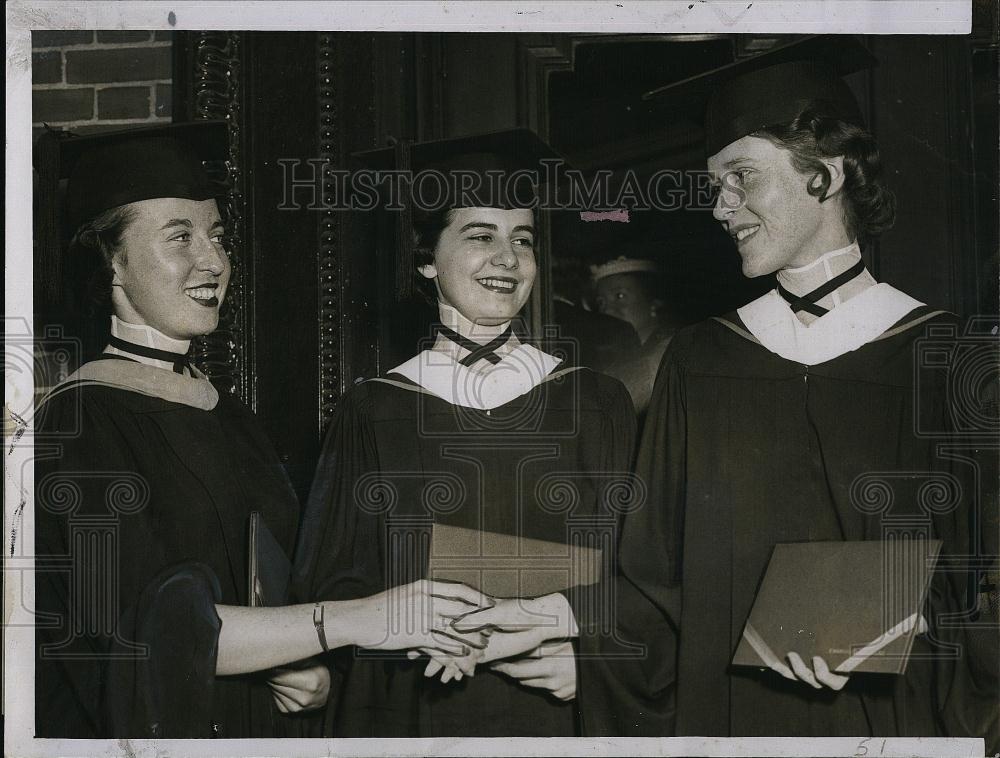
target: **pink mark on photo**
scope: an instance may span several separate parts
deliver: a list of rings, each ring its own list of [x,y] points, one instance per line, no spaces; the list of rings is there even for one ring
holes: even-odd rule
[[[580,211],[580,220],[586,222],[597,221],[607,221],[629,223],[629,215],[627,209],[620,209],[612,211]]]

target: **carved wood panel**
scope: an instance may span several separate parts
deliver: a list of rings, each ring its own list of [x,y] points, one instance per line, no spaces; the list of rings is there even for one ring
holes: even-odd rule
[[[318,213],[317,285],[318,289],[319,425],[323,429],[334,412],[341,392],[340,331],[342,301],[340,297],[340,279],[341,214],[332,210],[323,210]],[[328,164],[323,178],[325,190],[333,190],[328,180],[330,172],[341,166],[343,161],[338,140],[340,110],[334,85],[337,80],[335,38],[333,34],[319,33],[317,37],[315,74],[317,78],[317,135],[318,157]]]
[[[178,42],[176,87],[180,101],[176,114],[184,119],[221,119],[229,122],[229,158],[224,164],[209,167],[216,177],[227,181],[230,188],[222,211],[227,221],[227,243],[232,265],[231,280],[217,331],[193,341],[193,360],[219,387],[237,395],[251,408],[256,408],[253,337],[249,321],[253,308],[253,259],[246,241],[249,209],[244,169],[245,154],[244,59],[245,32],[195,32],[181,36]]]

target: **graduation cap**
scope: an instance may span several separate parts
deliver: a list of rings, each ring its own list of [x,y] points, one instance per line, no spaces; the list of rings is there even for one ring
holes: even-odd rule
[[[703,108],[706,152],[712,156],[729,144],[762,128],[791,121],[807,106],[820,116],[864,126],[864,120],[854,95],[841,77],[877,65],[877,60],[855,37],[838,35],[816,35],[778,46],[768,51],[650,91],[643,95],[644,100],[669,98],[671,103]]]
[[[537,185],[543,184],[546,174],[542,160],[563,161],[562,157],[531,130],[524,128],[506,130],[417,143],[401,141],[390,147],[361,152],[352,154],[367,167],[379,171],[410,170],[416,180],[410,184],[409,200],[416,209],[434,210],[467,207],[528,208],[536,204]],[[443,188],[438,182],[420,178],[419,174],[435,172],[445,181]]]
[[[68,179],[65,213],[66,226],[72,231],[106,210],[134,202],[163,197],[205,200],[226,194],[223,185],[211,180],[203,165],[205,161],[224,160],[228,154],[228,129],[226,121],[204,121],[146,127],[87,135],[76,135],[68,132],[50,131],[41,136],[35,152],[35,166],[55,180]]]
[[[424,142],[397,141],[393,146],[351,154],[366,167],[376,171],[409,171],[411,177],[401,185],[397,237],[396,290],[398,300],[406,300],[411,293],[413,270],[412,220],[414,212],[429,212],[466,207],[488,207],[508,209],[532,208],[539,204],[539,188],[556,175],[555,171],[547,169],[543,161],[565,164],[564,159],[529,128],[515,128],[506,130]]]

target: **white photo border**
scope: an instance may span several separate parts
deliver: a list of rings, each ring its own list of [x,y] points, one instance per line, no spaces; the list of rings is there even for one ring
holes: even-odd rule
[[[391,756],[449,755],[740,756],[983,756],[982,739],[786,738],[614,738],[345,740],[49,740],[33,738],[34,635],[29,611],[35,596],[31,569],[33,468],[30,434],[19,444],[20,418],[11,416],[11,408],[32,410],[33,378],[30,359],[25,363],[23,344],[32,340],[32,198],[31,45],[31,30],[92,29],[192,30],[196,29],[386,31],[456,31],[650,33],[740,33],[967,34],[971,32],[972,0],[642,0],[549,0],[545,2],[482,2],[477,0],[296,2],[210,2],[19,0],[6,4],[6,194],[4,522],[5,528],[3,689],[5,754],[24,757],[104,755],[155,756]]]

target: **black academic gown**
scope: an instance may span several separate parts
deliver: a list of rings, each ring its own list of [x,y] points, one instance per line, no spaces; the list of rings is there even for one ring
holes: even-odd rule
[[[307,598],[337,600],[364,597],[426,576],[427,551],[412,551],[435,522],[562,543],[614,532],[617,506],[608,485],[629,475],[635,420],[627,393],[617,381],[587,369],[557,370],[545,382],[489,413],[451,404],[399,375],[363,382],[344,396],[327,435],[303,523],[297,561],[300,594]],[[580,667],[577,699],[567,704],[480,666],[474,677],[444,684],[423,676],[426,660],[408,661],[403,653],[373,657],[353,648],[337,654],[329,726],[332,736],[370,737],[503,736],[573,736],[585,728],[588,679],[586,667]],[[568,594],[581,628],[577,653],[589,651],[597,624],[573,590]]]
[[[925,612],[933,631],[917,641],[905,676],[854,674],[840,693],[785,680],[775,672],[729,665],[774,545],[780,542],[881,539],[885,530],[904,526],[943,540],[942,565],[984,552],[977,529],[977,508],[997,507],[976,498],[996,466],[974,443],[966,448],[949,415],[948,372],[939,362],[914,362],[924,348],[943,343],[930,332],[962,335],[958,319],[920,307],[874,341],[822,364],[805,366],[764,350],[734,313],[681,331],[673,338],[658,376],[638,457],[637,474],[648,486],[650,506],[626,517],[621,551],[625,576],[658,608],[666,625],[645,637],[653,652],[646,682],[612,683],[624,693],[620,708],[633,710],[636,733],[653,733],[665,725],[663,715],[676,695],[676,734],[719,736],[983,736],[997,727],[996,630],[949,625],[944,614],[959,613],[972,601],[974,578],[967,566],[936,572]],[[940,442],[957,444],[951,455],[936,450]],[[939,488],[940,482],[958,482],[958,491]],[[957,657],[947,654],[949,644],[961,644]],[[879,481],[892,493],[884,501]]]
[[[573,362],[619,378],[620,367],[641,350],[637,334],[629,323],[607,315],[590,311],[567,302],[556,299],[553,305],[553,325],[558,329],[549,346],[549,352],[560,351],[572,356]]]
[[[35,519],[38,572],[36,582],[38,612],[54,615],[37,631],[36,715],[37,735],[80,738],[209,737],[274,736],[277,718],[268,689],[253,676],[214,677],[219,622],[214,603],[245,605],[247,598],[247,515],[257,510],[287,553],[291,556],[299,507],[275,453],[252,414],[237,400],[223,394],[211,410],[149,394],[157,378],[167,373],[169,383],[208,383],[128,361],[104,359],[103,377],[113,365],[138,376],[144,391],[94,382],[72,381],[61,386],[38,410]],[[206,394],[184,384],[179,394],[195,403]],[[43,654],[41,645],[56,646]]]

